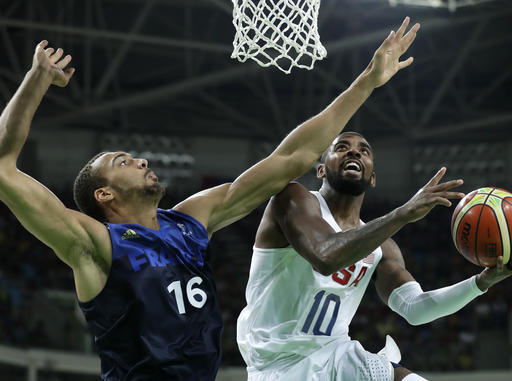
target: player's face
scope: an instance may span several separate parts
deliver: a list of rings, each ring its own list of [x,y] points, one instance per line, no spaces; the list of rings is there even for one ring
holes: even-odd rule
[[[320,177],[325,177],[332,188],[341,193],[357,196],[365,192],[367,188],[374,185],[375,177],[373,166],[373,152],[368,142],[361,136],[354,134],[347,133],[341,135],[333,142],[327,155],[323,166],[320,170]]]
[[[123,199],[128,199],[139,196],[156,197],[161,198],[164,193],[164,188],[158,181],[157,177],[152,170],[149,169],[147,160],[140,158],[134,158],[129,154],[125,152],[112,152],[104,155],[98,158],[97,162],[100,172],[108,181],[109,186]]]

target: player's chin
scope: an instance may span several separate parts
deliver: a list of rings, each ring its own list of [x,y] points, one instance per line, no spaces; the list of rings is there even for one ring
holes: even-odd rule
[[[352,171],[354,170],[347,171],[343,170],[341,173],[341,176],[343,180],[348,181],[357,181],[363,179],[364,175],[364,172],[362,171]]]

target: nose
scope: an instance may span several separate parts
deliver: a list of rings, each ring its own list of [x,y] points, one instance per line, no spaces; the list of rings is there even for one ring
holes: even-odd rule
[[[148,161],[145,159],[139,159],[138,162],[138,168],[140,169],[144,169],[148,167]]]
[[[352,156],[356,156],[354,157],[360,158],[361,156],[360,150],[355,147],[352,147],[351,149],[347,151],[347,155]]]

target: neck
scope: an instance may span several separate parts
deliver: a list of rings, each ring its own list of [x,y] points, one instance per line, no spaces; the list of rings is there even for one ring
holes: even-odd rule
[[[117,205],[113,203],[108,209],[106,213],[107,220],[111,223],[117,224],[128,223],[135,223],[154,230],[159,230],[160,226],[157,217],[157,203],[151,203],[151,204],[139,202],[132,202],[121,205]]]
[[[360,211],[364,197],[364,193],[358,196],[354,196],[347,194],[342,194],[332,188],[327,184],[324,183],[320,189],[319,192],[325,200],[334,218],[340,227],[344,230],[361,225],[360,224]]]

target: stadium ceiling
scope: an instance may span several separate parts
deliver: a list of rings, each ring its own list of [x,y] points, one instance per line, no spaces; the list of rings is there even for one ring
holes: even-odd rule
[[[34,46],[40,39],[48,39],[52,46],[61,46],[72,55],[77,72],[68,89],[51,89],[36,118],[35,128],[94,129],[99,131],[140,132],[187,136],[209,135],[275,141],[282,138],[292,127],[321,110],[362,71],[369,61],[373,52],[392,29],[399,25],[406,14],[423,25],[411,53],[416,58],[413,66],[400,73],[386,86],[375,91],[354,119],[351,126],[372,138],[405,136],[414,141],[446,139],[500,139],[507,134],[511,137],[512,113],[510,89],[512,82],[512,1],[492,1],[451,12],[445,9],[389,5],[388,0],[322,0],[319,22],[320,35],[329,55],[311,71],[296,70],[290,76],[272,68],[263,68],[251,63],[240,63],[230,58],[234,33],[231,0],[2,0],[0,4],[0,31],[2,46],[0,61],[0,100],[3,104],[10,98],[30,64]]]

